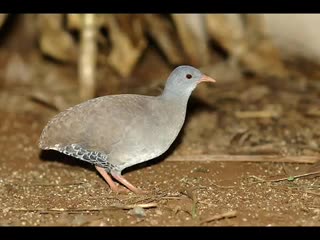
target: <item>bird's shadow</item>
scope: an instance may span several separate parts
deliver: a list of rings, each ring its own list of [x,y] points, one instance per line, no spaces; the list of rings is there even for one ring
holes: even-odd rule
[[[204,111],[215,111],[216,109],[212,106],[208,104],[200,99],[195,97],[191,97],[187,109],[187,113],[185,123],[182,129],[177,137],[168,150],[160,156],[145,162],[140,163],[127,168],[123,170],[123,174],[143,168],[153,165],[158,164],[164,160],[173,153],[173,152],[182,142],[183,137],[185,133],[185,127],[193,116],[199,112]],[[86,162],[53,150],[45,150],[40,152],[40,159],[44,161],[55,162],[59,162],[71,166],[79,166],[87,169],[92,171],[96,170],[92,164]]]

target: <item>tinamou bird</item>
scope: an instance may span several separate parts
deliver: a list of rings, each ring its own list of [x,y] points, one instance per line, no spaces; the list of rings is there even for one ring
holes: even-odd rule
[[[179,66],[171,73],[166,82],[163,92],[158,96],[149,96],[130,94],[111,95],[95,98],[76,105],[58,114],[50,120],[43,130],[39,142],[40,148],[46,150],[51,149],[90,163],[94,165],[113,191],[118,192],[120,188],[114,183],[113,178],[135,193],[139,194],[144,192],[127,181],[121,174],[125,168],[156,158],[165,152],[175,140],[183,125],[185,120],[187,105],[190,95],[200,82],[215,82],[215,80],[202,73],[196,68],[189,66]]]

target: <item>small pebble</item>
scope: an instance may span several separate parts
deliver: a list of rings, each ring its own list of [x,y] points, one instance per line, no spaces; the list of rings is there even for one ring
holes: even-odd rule
[[[138,206],[138,207],[133,208],[133,209],[128,212],[129,214],[137,217],[141,217],[142,218],[146,216],[145,212],[143,208]]]

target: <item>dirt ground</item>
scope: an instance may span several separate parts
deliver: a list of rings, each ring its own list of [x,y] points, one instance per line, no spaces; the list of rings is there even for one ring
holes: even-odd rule
[[[177,140],[164,156],[128,170],[124,174],[127,179],[139,187],[149,192],[145,195],[117,194],[111,192],[108,186],[91,165],[56,152],[39,152],[38,139],[45,124],[58,111],[40,101],[33,85],[21,85],[17,87],[9,84],[0,91],[1,110],[0,115],[0,225],[7,226],[195,226],[320,226],[320,178],[310,173],[319,171],[319,166],[310,168],[311,164],[303,160],[320,158],[319,82],[311,79],[296,81],[247,78],[231,83],[220,83],[215,86],[200,86],[190,99],[187,120],[184,128]],[[256,156],[292,156],[302,163],[240,161],[215,161],[213,156],[248,156]],[[63,94],[58,83],[50,88],[43,86],[47,96],[54,95],[54,91],[60,91],[61,101],[67,99],[72,103],[72,97],[76,95],[75,82],[64,80]],[[175,158],[190,158],[190,156],[206,156],[206,161],[174,161]],[[156,84],[148,90],[135,88],[136,93],[155,93],[160,87]]]

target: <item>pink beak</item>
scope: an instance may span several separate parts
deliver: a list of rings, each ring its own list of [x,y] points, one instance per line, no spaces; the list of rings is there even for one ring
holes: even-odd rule
[[[199,81],[198,83],[203,82],[211,82],[215,83],[217,81],[215,80],[210,77],[206,75],[203,75]]]

